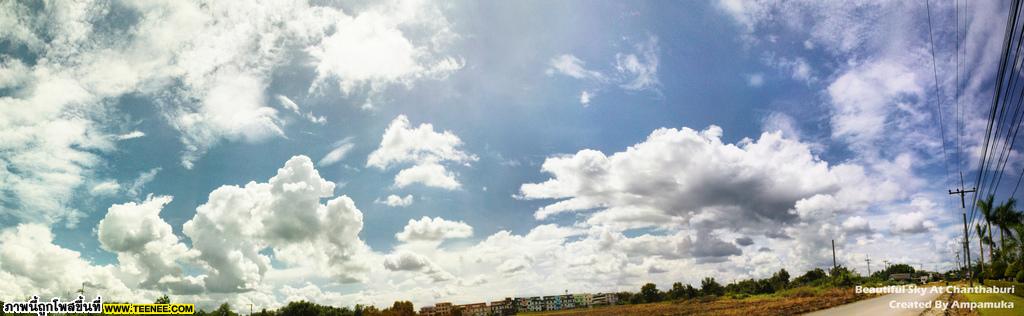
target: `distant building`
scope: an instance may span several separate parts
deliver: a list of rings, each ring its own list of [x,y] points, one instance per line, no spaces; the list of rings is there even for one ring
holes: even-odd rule
[[[562,297],[561,295],[556,295],[552,296],[543,296],[544,306],[544,310],[550,311],[561,310],[563,306]]]
[[[517,297],[519,298],[515,298],[516,308],[517,306],[517,312],[523,311],[521,312],[529,311],[530,309],[530,299],[525,297]]]
[[[489,316],[490,310],[486,303],[474,303],[468,304],[458,305],[462,312],[462,316]]]
[[[617,298],[618,298],[616,293],[597,293],[592,296],[592,305],[596,306],[603,305],[615,305],[617,302]]]
[[[419,315],[424,316],[434,316],[436,315],[434,306],[425,306],[420,308]]]
[[[436,303],[434,309],[434,315],[439,316],[449,316],[453,314],[454,306],[449,302],[443,302],[441,303]]]
[[[499,301],[495,301],[491,302],[490,307],[490,315],[515,315],[517,311],[517,301],[510,298],[505,298],[505,300]]]
[[[895,274],[890,274],[890,280],[899,281],[906,281],[911,280],[912,276],[912,274],[908,273],[893,273]]]
[[[589,308],[592,304],[593,295],[588,293],[582,294],[574,294],[573,296],[574,304],[576,308]]]
[[[561,296],[561,309],[572,309],[576,308],[575,305],[575,300],[573,295],[571,294],[566,294]]]
[[[545,303],[544,305],[545,301],[540,297],[535,297],[537,296],[533,297],[529,297],[529,304],[528,311],[536,312],[539,311],[544,311]]]

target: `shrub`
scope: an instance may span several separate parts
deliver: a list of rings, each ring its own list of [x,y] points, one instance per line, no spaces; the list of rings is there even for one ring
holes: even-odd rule
[[[808,271],[803,275],[800,276],[793,280],[793,282],[801,285],[805,285],[810,284],[822,279],[826,278],[826,275],[825,271],[817,267],[816,269]]]
[[[780,292],[780,296],[781,295],[785,297],[812,297],[817,295],[820,291],[820,289],[812,287],[808,287],[804,286],[805,287],[799,287],[790,289]]]
[[[717,283],[715,279],[710,277],[707,277],[702,280],[701,285],[701,294],[706,296],[708,295],[719,296],[724,294],[724,288],[718,283]]]
[[[1004,274],[1007,268],[1007,264],[1000,260],[992,263],[989,269],[989,277],[993,279],[1004,279]]]
[[[1008,278],[1012,278],[1016,276],[1018,271],[1020,271],[1020,267],[1019,263],[1015,262],[1008,265],[1004,273],[1004,277]]]
[[[1018,271],[1018,272],[1015,279],[1016,279],[1017,282],[1024,282],[1024,270],[1020,270],[1022,271]]]

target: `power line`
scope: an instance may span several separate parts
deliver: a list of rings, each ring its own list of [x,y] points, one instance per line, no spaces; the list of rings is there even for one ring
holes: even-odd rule
[[[1006,71],[1005,70],[1010,51],[1010,47],[1016,26],[1019,9],[1020,0],[1014,0],[1007,19],[1006,29],[1004,35],[1003,47],[997,75],[995,90],[989,112],[989,116],[986,128],[985,136],[981,150],[983,151],[979,157],[979,169],[974,186],[980,191],[984,192],[984,179],[988,172],[989,164],[990,144],[993,137],[993,125],[996,121],[996,115],[999,113],[1002,97]],[[971,206],[971,221],[973,222],[977,212],[976,202],[979,194],[975,194],[972,200]]]
[[[931,54],[933,65],[933,70],[935,94],[935,108],[938,120],[940,135],[940,140],[942,148],[945,173],[946,184],[949,185],[949,177],[948,156],[946,146],[946,140],[944,134],[944,126],[942,117],[941,100],[941,96],[939,88],[937,72],[937,66],[935,56],[935,52],[930,9],[930,1],[926,1],[926,5],[929,29],[929,39],[931,50]]]

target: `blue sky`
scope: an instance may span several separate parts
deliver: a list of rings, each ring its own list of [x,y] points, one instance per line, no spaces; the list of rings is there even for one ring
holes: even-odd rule
[[[956,123],[956,11],[950,2],[931,5],[940,93],[935,95],[925,3],[707,2],[384,2],[380,3],[279,1],[246,3],[132,2],[37,3],[32,1],[0,4],[0,146],[0,276],[16,281],[0,289],[0,299],[50,293],[88,281],[115,295],[142,300],[168,292],[205,305],[222,301],[271,307],[298,298],[340,305],[408,299],[420,304],[441,300],[467,302],[516,295],[632,289],[646,282],[695,281],[709,274],[726,280],[766,276],[783,267],[795,272],[822,266],[832,258],[821,246],[836,238],[843,263],[864,271],[864,258],[951,268],[960,215],[950,206],[934,102],[939,97],[948,147],[956,148],[953,135],[963,134],[962,159],[951,164],[971,174],[984,127],[983,104],[989,101],[1005,10],[997,4],[970,4],[963,22],[962,128]],[[84,272],[79,276],[41,280],[28,277],[43,270]],[[47,245],[34,251],[29,242]]]

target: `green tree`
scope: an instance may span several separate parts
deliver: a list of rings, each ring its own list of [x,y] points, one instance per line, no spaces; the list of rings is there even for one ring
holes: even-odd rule
[[[409,301],[395,301],[392,307],[384,310],[384,314],[390,315],[401,316],[415,316],[416,314],[413,303]]]
[[[771,277],[770,282],[772,288],[772,292],[779,291],[784,289],[789,286],[790,280],[790,276],[788,272],[784,268],[777,272]]]
[[[806,285],[814,283],[818,281],[826,278],[826,274],[824,270],[820,268],[816,268],[806,272],[802,275],[796,278],[793,282],[800,285]]]
[[[1004,232],[1009,231],[1012,227],[1020,225],[1024,219],[1021,214],[1015,210],[1016,204],[1016,199],[1011,197],[997,208],[994,213],[995,222],[993,222],[999,230],[1000,232],[999,248],[1001,253],[1005,252],[1005,245]],[[991,230],[990,233],[990,240],[991,238]]]
[[[991,221],[996,218],[996,207],[994,204],[994,195],[990,195],[977,201],[977,208],[980,214],[981,213],[986,225],[986,229],[991,226]],[[981,238],[979,238],[979,244],[987,235],[982,232],[980,223],[975,226]],[[981,265],[984,265],[984,249],[983,247],[979,249],[982,253],[979,259],[981,261]],[[991,246],[990,248],[990,262],[991,260]]]
[[[681,283],[682,282],[675,282],[672,286],[668,293],[669,298],[675,300],[685,298],[686,292],[685,294],[685,289]]]
[[[170,304],[170,300],[168,296],[166,295],[164,295],[155,300],[154,304]]]
[[[230,308],[229,304],[225,302],[219,306],[219,308],[214,311],[210,313],[210,315],[217,316],[237,316],[237,314],[233,312]]]
[[[702,280],[701,285],[701,294],[705,295],[718,296],[724,294],[724,288],[712,277],[707,277]]]
[[[647,283],[641,287],[641,294],[645,302],[649,303],[661,301],[661,292],[657,288],[655,284],[651,283]]]

